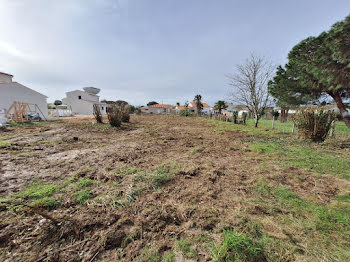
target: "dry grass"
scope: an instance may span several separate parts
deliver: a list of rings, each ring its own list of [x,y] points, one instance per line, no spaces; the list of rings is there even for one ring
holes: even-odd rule
[[[1,260],[51,260],[66,261],[71,260],[132,261],[173,261],[185,259],[200,261],[240,258],[246,261],[347,261],[350,257],[347,247],[350,239],[350,213],[348,170],[349,148],[340,146],[346,144],[346,140],[333,140],[318,144],[306,144],[294,137],[259,129],[204,119],[173,116],[142,116],[134,116],[120,129],[110,128],[108,124],[94,124],[91,118],[12,127],[5,133],[0,133],[0,139],[6,146],[0,148],[1,195],[0,212],[2,217],[0,255]],[[58,225],[34,211],[32,206],[60,221]]]

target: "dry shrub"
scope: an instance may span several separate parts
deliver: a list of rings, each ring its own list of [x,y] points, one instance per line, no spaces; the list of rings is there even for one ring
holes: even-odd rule
[[[99,107],[97,104],[94,104],[93,107],[93,114],[95,118],[97,123],[103,123],[103,117]]]
[[[115,106],[111,106],[113,107],[108,108],[107,112],[108,120],[111,126],[116,127],[120,127],[122,122],[122,118],[123,114],[119,107]]]
[[[121,110],[122,114],[122,122],[130,122],[130,107],[127,105],[122,104],[119,108]]]
[[[316,107],[308,107],[310,108],[303,109],[297,112],[293,118],[293,122],[298,129],[301,137],[306,139],[310,139],[316,142],[320,142],[325,140],[328,134],[332,124],[336,117],[335,111],[326,110],[320,107],[314,108]]]

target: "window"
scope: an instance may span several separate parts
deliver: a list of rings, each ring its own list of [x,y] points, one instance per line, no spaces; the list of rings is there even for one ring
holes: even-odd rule
[[[102,110],[103,112],[104,108],[102,105]]]
[[[78,98],[80,101],[82,97],[80,96],[78,96]]]

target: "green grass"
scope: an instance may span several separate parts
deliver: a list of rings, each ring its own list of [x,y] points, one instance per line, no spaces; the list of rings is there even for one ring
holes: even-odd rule
[[[114,172],[114,175],[118,177],[123,177],[125,175],[130,175],[135,174],[139,172],[138,168],[134,167],[130,167],[128,168],[123,168],[119,169]]]
[[[350,159],[345,156],[338,155],[304,146],[297,146],[289,145],[280,141],[281,142],[265,142],[255,143],[250,145],[251,150],[258,152],[269,154],[278,153],[274,160],[279,162],[283,165],[304,168],[312,170],[322,174],[332,174],[345,179],[350,180]]]
[[[16,198],[29,199],[39,199],[45,197],[49,197],[53,195],[57,189],[57,188],[55,185],[47,184],[36,183],[38,184],[34,184],[31,186],[16,194]]]
[[[89,186],[93,184],[93,180],[92,180],[88,178],[81,178],[77,183],[77,185],[76,183],[77,188],[81,189]]]
[[[249,235],[244,233],[238,232],[231,230],[225,230],[223,240],[221,244],[214,247],[213,252],[213,261],[217,262],[226,261],[265,261],[264,248],[262,244],[254,239]]]
[[[11,145],[11,143],[7,141],[0,140],[0,148],[10,147]]]
[[[274,122],[274,129],[279,132],[290,133],[292,133],[293,122],[289,121],[282,123],[278,120]],[[350,135],[350,130],[345,124],[343,121],[337,121],[335,127],[334,135]],[[258,129],[272,129],[272,120],[262,119],[259,122],[260,128]],[[253,127],[254,129],[254,119],[248,119],[246,123],[248,127]],[[297,133],[297,128],[295,128],[295,133]]]
[[[168,183],[173,180],[173,176],[172,174],[167,172],[163,170],[157,170],[154,174],[153,173],[151,177],[152,181],[152,184],[153,188],[159,188],[159,187],[164,185]]]
[[[40,199],[38,199],[36,200],[31,203],[31,206],[40,207],[52,208],[56,207],[60,205],[60,201],[57,200],[51,197],[44,197]]]
[[[197,254],[196,250],[192,247],[194,243],[193,240],[187,239],[181,239],[177,241],[177,246],[182,253],[183,253],[184,257],[189,259],[194,258],[198,255]]]
[[[77,192],[74,196],[74,200],[78,203],[82,204],[83,203],[89,199],[93,197],[93,195],[91,191],[91,190],[86,189],[88,190],[84,190]]]

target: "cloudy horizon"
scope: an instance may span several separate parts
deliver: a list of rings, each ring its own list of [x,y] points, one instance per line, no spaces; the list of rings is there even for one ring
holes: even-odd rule
[[[180,1],[153,0],[147,1],[125,0],[66,0],[56,1],[34,0],[0,0],[0,71],[14,75],[14,80],[48,96],[48,102],[63,98],[66,92],[89,86],[93,86],[101,89],[100,98],[110,100],[124,100],[136,105],[143,105],[152,100],[173,104],[193,99],[194,95],[201,94],[204,101],[211,104],[220,99],[227,100],[230,89],[225,74],[233,73],[235,65],[243,62],[252,53],[263,55],[276,65],[285,63],[288,52],[297,43],[307,37],[329,29],[336,22],[342,20],[349,14],[350,1],[282,1],[273,0],[267,1]]]

